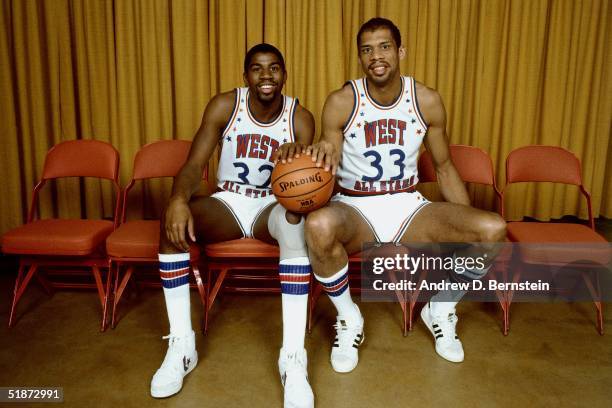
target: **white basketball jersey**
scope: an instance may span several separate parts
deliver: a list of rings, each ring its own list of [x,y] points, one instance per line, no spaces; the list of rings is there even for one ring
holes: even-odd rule
[[[271,174],[274,164],[271,160],[273,153],[284,143],[294,141],[294,112],[298,103],[297,99],[289,97],[283,95],[283,107],[279,115],[269,123],[258,122],[250,111],[248,105],[249,95],[248,88],[237,88],[234,110],[220,140],[221,146],[221,152],[217,175],[218,187],[223,190],[235,192],[254,198],[267,196],[271,194],[270,183]]]
[[[411,191],[417,183],[417,161],[419,149],[428,128],[420,113],[416,97],[415,80],[410,77],[401,77],[402,90],[397,100],[388,106],[381,106],[369,95],[365,78],[350,81],[354,95],[354,104],[353,111],[343,131],[344,136],[342,162],[338,172],[340,186],[348,193],[360,195],[381,194],[400,191]]]

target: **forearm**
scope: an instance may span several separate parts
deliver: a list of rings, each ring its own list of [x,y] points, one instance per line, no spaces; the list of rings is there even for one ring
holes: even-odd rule
[[[465,186],[454,166],[450,165],[442,166],[436,170],[440,191],[446,201],[449,202],[459,204],[470,205],[470,200]]]

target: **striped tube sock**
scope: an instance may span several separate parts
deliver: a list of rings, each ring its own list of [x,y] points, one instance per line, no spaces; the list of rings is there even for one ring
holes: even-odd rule
[[[282,296],[283,340],[282,348],[288,352],[300,351],[304,349],[304,340],[307,316],[307,303],[308,299],[310,274],[312,270],[310,264],[308,257],[299,257],[295,258],[283,259],[279,261],[279,274]]]
[[[336,308],[339,316],[341,316],[349,322],[357,323],[361,321],[361,315],[357,306],[352,300],[350,294],[348,276],[348,264],[347,264],[335,274],[327,278],[319,276],[315,274],[315,278],[320,282],[323,288]]]
[[[177,336],[182,336],[192,332],[190,310],[189,276],[190,264],[190,257],[189,253],[182,253],[180,254],[159,254],[159,266],[168,317],[170,325],[170,334]]]

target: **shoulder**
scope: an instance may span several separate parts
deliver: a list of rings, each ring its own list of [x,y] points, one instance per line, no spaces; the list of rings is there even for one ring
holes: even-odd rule
[[[323,125],[333,125],[333,127],[343,127],[349,119],[353,111],[355,103],[353,89],[349,83],[346,83],[343,87],[330,93],[327,98],[323,110]]]
[[[443,102],[441,96],[436,90],[425,85],[419,82],[415,81],[416,92],[419,108],[426,122],[430,124],[444,119],[446,114]]]
[[[336,90],[329,94],[326,100],[326,105],[330,105],[330,107],[337,108],[343,106],[350,105],[352,108],[352,103],[354,99],[353,87],[347,81],[341,88]]]
[[[211,99],[206,108],[206,115],[211,119],[218,119],[222,120],[224,119],[228,120],[234,110],[237,91],[234,88],[233,90],[226,92],[221,93],[216,95]]]
[[[303,105],[298,104],[296,107],[295,112],[295,117],[294,119],[296,123],[310,124],[314,124],[314,117],[312,113],[307,109],[302,106]]]

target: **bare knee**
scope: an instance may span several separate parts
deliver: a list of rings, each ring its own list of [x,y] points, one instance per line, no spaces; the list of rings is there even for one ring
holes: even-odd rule
[[[506,221],[497,213],[490,212],[480,217],[478,224],[479,236],[481,242],[501,242],[505,240],[506,236]]]
[[[336,233],[333,220],[330,213],[324,209],[308,214],[305,224],[305,234],[306,242],[311,253],[317,256],[322,256],[330,251],[336,243]]]

